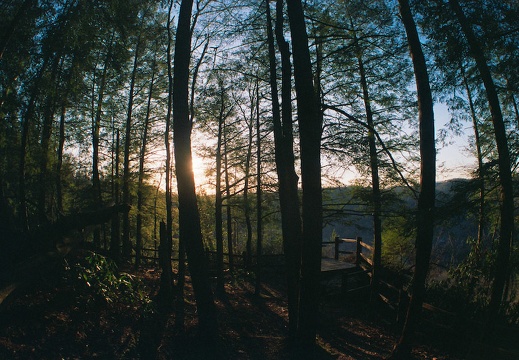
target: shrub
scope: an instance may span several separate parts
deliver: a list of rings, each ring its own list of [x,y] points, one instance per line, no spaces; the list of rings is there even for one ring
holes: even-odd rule
[[[89,252],[87,255],[74,261],[73,266],[66,265],[66,269],[71,274],[73,279],[78,282],[83,289],[90,289],[95,294],[96,298],[108,303],[112,303],[117,301],[129,304],[137,303],[141,303],[149,301],[148,296],[141,282],[134,276],[130,274],[118,271],[118,267],[111,259],[94,252]]]

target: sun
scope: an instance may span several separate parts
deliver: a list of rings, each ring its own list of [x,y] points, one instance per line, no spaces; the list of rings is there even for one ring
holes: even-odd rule
[[[192,165],[194,177],[197,184],[200,185],[206,182],[206,175],[205,177],[206,165],[203,159],[195,154],[193,154],[192,159]]]

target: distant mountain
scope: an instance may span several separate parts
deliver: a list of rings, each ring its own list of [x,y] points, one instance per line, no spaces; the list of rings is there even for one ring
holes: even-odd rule
[[[452,209],[450,202],[454,196],[464,196],[458,192],[461,186],[468,184],[471,180],[465,179],[454,179],[437,183],[437,221],[435,227],[435,235],[433,247],[433,261],[445,265],[457,262],[466,255],[468,250],[467,239],[477,237],[477,221],[468,208],[463,206],[459,209]],[[365,242],[371,244],[373,240],[373,228],[372,217],[368,203],[370,189],[356,186],[348,186],[348,187],[325,189],[323,193],[324,214],[325,226],[323,230],[323,241],[331,241],[335,235],[344,238],[354,238],[358,236],[362,237]],[[384,192],[383,199],[383,221],[388,219],[397,212],[407,216],[412,216],[417,203],[409,189],[398,187]]]

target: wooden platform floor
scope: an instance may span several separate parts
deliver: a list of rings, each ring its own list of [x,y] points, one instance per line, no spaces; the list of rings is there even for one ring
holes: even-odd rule
[[[321,261],[321,272],[323,273],[338,272],[352,270],[356,268],[355,264],[328,258],[322,258]]]

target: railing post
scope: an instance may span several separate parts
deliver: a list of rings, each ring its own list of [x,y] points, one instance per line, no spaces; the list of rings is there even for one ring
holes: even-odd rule
[[[361,256],[362,250],[361,241],[362,243],[362,237],[356,237],[357,246],[356,249],[356,256],[355,263],[358,268],[360,265]]]
[[[335,248],[334,259],[337,260],[339,259],[339,247],[340,239],[337,235],[335,238]]]

